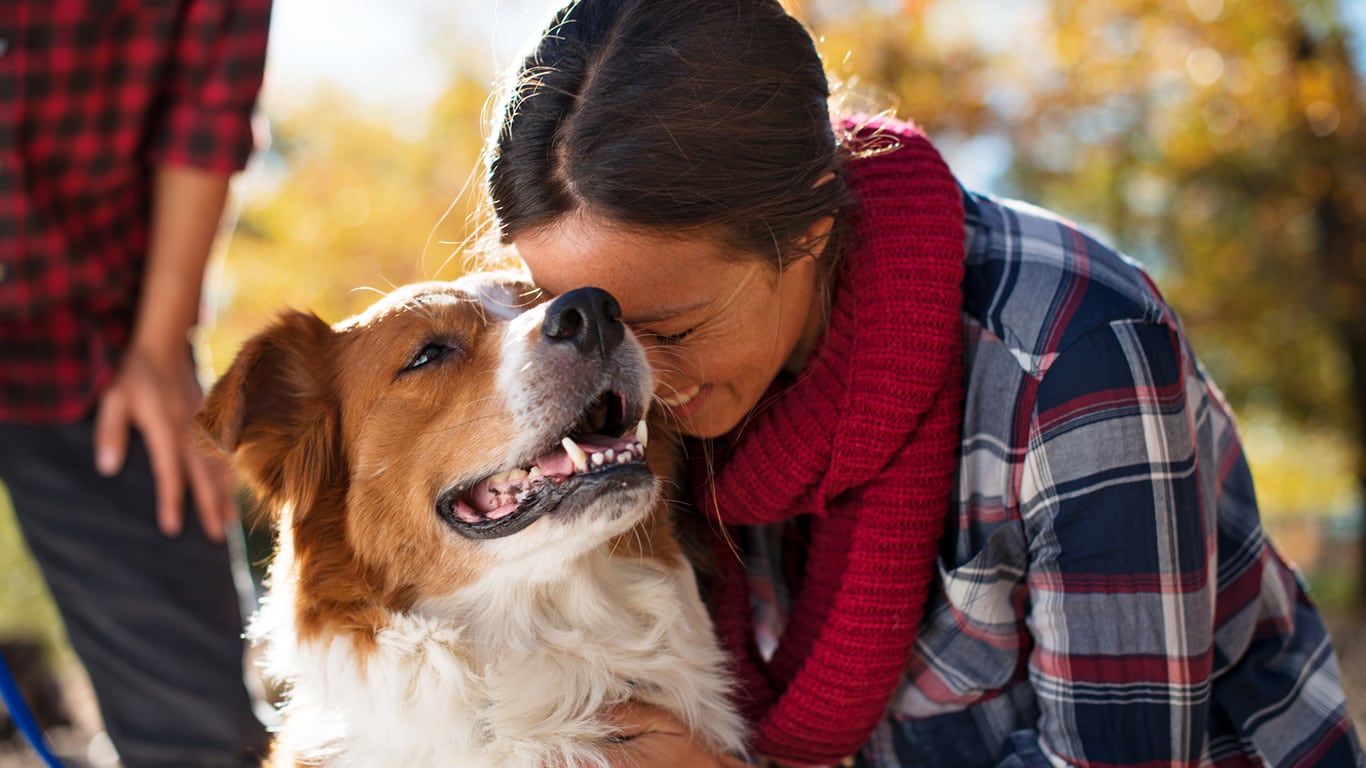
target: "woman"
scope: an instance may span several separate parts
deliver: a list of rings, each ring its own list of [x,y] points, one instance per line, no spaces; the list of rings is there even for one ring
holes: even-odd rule
[[[707,579],[713,616],[735,662],[740,704],[752,722],[755,754],[790,764],[927,765],[1352,765],[1361,760],[1327,636],[1291,570],[1262,537],[1249,477],[1227,408],[1199,368],[1173,314],[1140,270],[1065,221],[1023,205],[963,191],[923,133],[898,120],[830,119],[826,78],[808,33],[772,0],[583,0],[560,11],[521,68],[490,154],[489,183],[501,239],[515,247],[538,283],[552,294],[591,284],[613,292],[658,367],[659,399],[691,442],[695,502],[708,518],[726,524]],[[686,732],[642,715],[635,732],[673,751],[658,764],[685,765]]]

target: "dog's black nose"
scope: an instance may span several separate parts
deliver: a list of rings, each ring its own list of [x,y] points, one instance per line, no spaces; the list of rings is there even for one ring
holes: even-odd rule
[[[549,342],[572,344],[581,354],[590,355],[596,353],[606,357],[623,341],[625,329],[620,320],[621,309],[614,297],[602,289],[587,287],[566,292],[554,300],[547,308],[541,331]]]

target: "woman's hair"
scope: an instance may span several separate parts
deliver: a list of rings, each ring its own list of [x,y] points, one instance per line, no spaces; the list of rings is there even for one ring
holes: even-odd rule
[[[669,232],[704,230],[739,250],[761,254],[782,265],[790,248],[816,220],[841,210],[851,198],[840,173],[841,156],[829,117],[829,85],[809,33],[774,0],[578,0],[561,9],[519,69],[488,156],[488,185],[502,243],[582,208],[613,222]]]

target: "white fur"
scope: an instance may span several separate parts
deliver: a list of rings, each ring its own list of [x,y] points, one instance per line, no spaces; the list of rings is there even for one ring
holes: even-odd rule
[[[743,748],[742,720],[728,703],[723,655],[717,648],[688,567],[612,557],[598,550],[568,565],[564,580],[527,582],[496,573],[446,598],[426,600],[409,613],[393,615],[378,637],[378,651],[358,657],[348,638],[298,644],[291,627],[294,607],[289,593],[277,590],[259,612],[251,631],[266,642],[266,672],[286,678],[291,691],[280,736],[283,747],[312,763],[333,768],[388,766],[443,768],[543,768],[547,766],[606,766],[600,743],[613,729],[599,718],[604,707],[629,700],[658,705],[680,714],[711,746],[735,752]],[[288,572],[287,550],[272,568],[277,576]]]

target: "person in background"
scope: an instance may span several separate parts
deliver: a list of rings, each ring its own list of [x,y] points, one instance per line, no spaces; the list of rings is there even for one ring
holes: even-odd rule
[[[489,149],[487,180],[498,232],[550,295],[590,284],[613,293],[656,366],[657,402],[688,441],[693,498],[713,543],[701,573],[719,635],[729,649],[756,756],[783,764],[888,766],[1362,766],[1330,640],[1300,581],[1263,535],[1251,481],[1229,409],[1199,365],[1175,314],[1140,268],[1065,219],[1024,204],[964,190],[921,129],[893,118],[830,114],[827,78],[808,32],[773,0],[580,0],[559,11],[519,70]],[[623,734],[662,765],[735,765],[735,756],[700,754],[682,724],[658,712],[638,714]]]
[[[267,743],[243,679],[242,606],[228,544],[236,516],[226,469],[197,454],[187,428],[201,396],[188,335],[197,322],[202,278],[224,207],[230,175],[243,167],[252,147],[251,116],[263,76],[270,0],[14,0],[0,14],[0,480],[8,491],[22,532],[55,598],[70,640],[92,681],[109,736],[126,768],[257,765]]]

